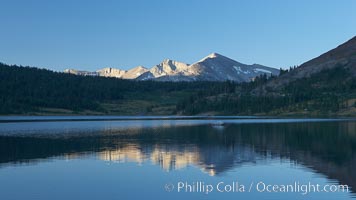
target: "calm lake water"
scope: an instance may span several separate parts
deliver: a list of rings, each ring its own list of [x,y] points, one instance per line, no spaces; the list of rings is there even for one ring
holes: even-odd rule
[[[227,117],[209,118],[201,117],[172,119],[168,116],[163,118],[151,117],[140,118],[134,117],[0,117],[0,200],[13,200],[34,199],[38,200],[59,199],[108,199],[113,200],[136,199],[294,199],[355,199],[356,185],[356,121],[351,119],[346,120],[322,119],[283,119],[244,117],[235,118]]]

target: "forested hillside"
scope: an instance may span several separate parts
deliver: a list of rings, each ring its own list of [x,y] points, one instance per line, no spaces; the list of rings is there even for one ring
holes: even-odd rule
[[[276,91],[268,91],[267,94],[256,94],[252,92],[260,87],[264,87],[269,82],[279,77],[273,77],[269,80],[265,77],[260,77],[253,82],[237,85],[235,89],[228,92],[217,95],[212,95],[196,94],[186,99],[178,104],[177,109],[184,114],[191,114],[215,112],[217,113],[246,115],[257,114],[275,115],[288,114],[334,115],[338,114],[339,112],[346,111],[345,115],[355,115],[356,99],[356,77],[350,77],[350,71],[341,67],[325,70],[315,74],[308,78],[302,78],[288,84],[280,90]]]
[[[30,67],[12,66],[0,63],[0,114],[40,114],[45,111],[50,113],[64,112],[69,114],[76,113],[80,114],[85,111],[90,111],[99,114],[137,114],[154,113],[155,109],[161,107],[168,107],[163,114],[170,114],[174,112],[176,103],[181,99],[186,97],[201,90],[210,89],[216,94],[224,91],[227,83],[223,82],[182,82],[178,83],[166,82],[125,80],[113,78],[82,76],[54,72],[49,70]]]
[[[342,66],[324,70],[307,77],[288,83],[282,89],[269,91],[266,87],[267,93],[260,94],[253,92],[280,77],[262,75],[250,82],[239,83],[229,82],[172,82],[138,81],[102,77],[80,76],[55,72],[48,70],[28,67],[12,66],[0,63],[0,114],[106,114],[129,115],[168,115],[172,114],[187,115],[207,114],[234,115],[272,115],[295,114],[332,115],[343,113],[343,115],[355,115],[356,89],[356,78],[350,75],[350,70]],[[298,68],[288,71],[282,71],[281,76]]]

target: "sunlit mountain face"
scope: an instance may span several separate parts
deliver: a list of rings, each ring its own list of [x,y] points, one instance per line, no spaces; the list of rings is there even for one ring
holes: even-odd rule
[[[164,126],[153,126],[139,125],[135,125],[128,129],[123,129],[122,127],[104,126],[94,131],[80,130],[72,134],[68,134],[68,129],[59,130],[54,134],[35,134],[23,135],[15,133],[6,135],[1,133],[0,142],[0,160],[1,166],[16,165],[27,163],[37,164],[49,159],[57,158],[76,159],[90,155],[111,164],[135,163],[140,166],[148,163],[159,166],[163,171],[171,172],[189,167],[197,167],[205,174],[212,176],[222,175],[247,164],[252,165],[257,165],[275,160],[286,160],[290,163],[294,163],[304,166],[340,183],[350,185],[352,189],[356,187],[356,173],[354,169],[356,165],[356,157],[354,153],[356,148],[356,123],[352,121],[341,122],[283,123],[262,123],[240,124],[227,123],[223,126],[213,124],[177,125],[170,125],[166,121]]]
[[[212,53],[202,59],[192,64],[188,64],[168,59],[163,60],[161,63],[156,65],[149,69],[141,66],[136,67],[129,70],[123,70],[109,67],[98,70],[96,72],[82,71],[74,69],[67,69],[63,72],[77,75],[88,76],[95,76],[112,77],[124,79],[142,80],[151,80],[176,82],[187,81],[223,81],[248,82],[253,80],[260,75],[272,76],[270,75],[278,75],[279,71],[278,69],[256,64],[249,65],[241,63],[217,53]]]

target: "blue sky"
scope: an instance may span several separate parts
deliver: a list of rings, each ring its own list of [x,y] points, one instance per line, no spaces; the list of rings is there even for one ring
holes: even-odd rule
[[[87,70],[94,70],[104,67],[114,67],[126,69],[140,65],[150,67],[167,58],[188,63],[192,63],[213,52],[219,53],[246,64],[258,63],[277,68],[300,64],[329,50],[346,41],[356,35],[356,0],[346,0],[333,1],[325,0],[300,0],[296,1],[280,0],[167,0],[118,0],[114,1],[66,0],[0,0],[0,62],[41,67],[60,71],[66,68],[75,68]]]

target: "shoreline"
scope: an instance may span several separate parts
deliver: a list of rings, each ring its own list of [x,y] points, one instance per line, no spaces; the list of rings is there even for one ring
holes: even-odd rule
[[[317,116],[271,116],[227,116],[221,115],[209,116],[205,115],[187,116],[172,115],[152,116],[131,116],[109,115],[53,115],[49,116],[27,115],[10,115],[8,116],[0,116],[0,123],[26,122],[51,122],[90,121],[135,121],[142,120],[146,121],[163,120],[279,120],[277,119],[286,120],[300,120],[307,119],[320,121],[349,120],[356,120],[356,117],[334,116],[325,117]]]

